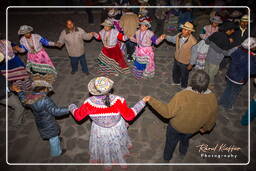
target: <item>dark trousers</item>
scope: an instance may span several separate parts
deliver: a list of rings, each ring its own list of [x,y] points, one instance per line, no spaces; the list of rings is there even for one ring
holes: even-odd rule
[[[179,62],[176,60],[174,60],[173,71],[172,75],[173,77],[173,82],[177,84],[181,83],[181,87],[184,88],[186,88],[188,83],[189,71],[188,69],[187,71],[187,66],[188,66],[187,64],[183,64]]]
[[[135,50],[136,44],[128,40],[128,41],[125,42],[127,50],[127,59],[132,59],[132,56]]]
[[[185,134],[181,133],[176,130],[169,124],[168,125],[166,135],[166,142],[164,150],[164,160],[168,160],[168,161],[172,159],[172,156],[178,142],[180,141],[179,150],[179,151],[181,154],[182,155],[186,155],[189,145],[189,139],[191,138],[192,134]]]
[[[220,99],[220,100],[219,104],[225,108],[227,109],[231,109],[234,103],[242,89],[243,85],[236,84],[232,82],[228,79],[227,80],[227,84],[225,89]]]
[[[80,60],[80,64],[83,72],[89,72],[88,70],[87,63],[85,57],[85,55],[83,55],[79,57],[70,57],[71,64],[72,70],[72,72],[77,72],[78,70],[78,64]]]

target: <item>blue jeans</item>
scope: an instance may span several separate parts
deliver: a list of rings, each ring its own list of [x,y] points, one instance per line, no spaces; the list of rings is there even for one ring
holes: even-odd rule
[[[80,64],[83,72],[89,72],[88,69],[86,60],[85,55],[83,55],[79,57],[72,57],[70,56],[71,65],[72,69],[72,72],[77,72],[78,70],[78,64],[80,60]]]
[[[186,88],[188,83],[189,71],[188,69],[187,71],[187,67],[188,65],[181,63],[176,60],[174,60],[173,70],[172,74],[173,78],[173,82],[177,84],[181,83],[181,87],[184,88]]]
[[[62,149],[61,148],[59,136],[56,136],[49,139],[50,146],[50,150],[51,156],[56,157],[56,156],[60,156],[62,152]]]
[[[227,109],[231,109],[235,101],[241,90],[243,86],[243,85],[236,84],[232,82],[228,79],[227,80],[227,84],[225,89],[220,99],[219,104],[222,106]]]
[[[164,150],[164,160],[168,160],[168,161],[172,159],[172,156],[178,142],[180,141],[179,150],[179,151],[182,155],[186,155],[189,145],[189,140],[192,136],[192,134],[185,134],[181,133],[176,130],[169,124],[168,125],[166,135],[166,142]]]

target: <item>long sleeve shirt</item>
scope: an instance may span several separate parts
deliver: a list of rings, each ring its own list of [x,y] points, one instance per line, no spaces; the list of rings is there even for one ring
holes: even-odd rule
[[[166,118],[170,119],[170,124],[178,131],[182,133],[191,134],[198,132],[202,128],[207,131],[211,130],[215,124],[217,113],[218,106],[217,104],[217,100],[214,94],[209,90],[202,94],[197,92],[193,91],[191,87],[190,87],[178,93],[172,98],[168,104],[163,103],[153,98],[150,99],[149,104],[161,115]]]
[[[147,47],[152,46],[152,43],[156,45],[157,45],[162,42],[162,39],[161,38],[157,38],[152,31],[148,30],[145,31],[137,30],[134,37],[133,38],[132,36],[130,40],[135,43],[137,43],[138,46],[143,47]]]
[[[64,45],[65,44],[68,54],[71,57],[79,57],[85,54],[84,40],[89,40],[93,37],[90,34],[85,32],[82,28],[78,27],[71,31],[70,31],[66,29],[61,32],[58,42],[62,44],[60,45]]]
[[[88,116],[98,125],[102,126],[103,127],[111,127],[117,123],[121,118],[122,116],[125,120],[129,121],[133,120],[140,111],[144,108],[145,104],[143,101],[140,101],[131,108],[128,107],[125,99],[121,97],[113,95],[110,95],[110,99],[111,105],[110,107],[105,106],[104,101],[105,96],[100,96],[98,97],[94,96],[87,99],[82,106],[73,110],[73,115],[75,119],[79,121],[83,119]]]
[[[129,40],[127,39],[129,38],[125,35],[124,35],[117,30],[116,29],[112,29],[108,31],[107,31],[103,29],[98,33],[95,33],[97,34],[93,36],[98,40],[102,40],[104,46],[108,48],[112,48],[116,46],[118,41],[118,40],[123,41]]]
[[[32,34],[30,39],[25,38],[25,36],[23,36],[20,40],[20,45],[21,51],[19,52],[23,53],[21,52],[35,53],[39,52],[43,47],[44,46],[54,46],[55,44],[54,42],[50,41],[47,39],[43,37],[38,34]]]

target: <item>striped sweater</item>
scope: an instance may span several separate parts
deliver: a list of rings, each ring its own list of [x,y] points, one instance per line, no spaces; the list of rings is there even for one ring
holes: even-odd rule
[[[93,96],[87,99],[81,107],[74,110],[73,113],[74,118],[78,121],[82,120],[83,119],[88,116],[98,125],[104,127],[111,127],[113,126],[120,121],[121,118],[123,118],[128,121],[129,121],[133,120],[140,111],[145,107],[145,103],[142,100],[137,103],[131,108],[128,107],[125,99],[119,96],[114,95],[110,95],[110,100],[111,104],[110,108],[104,105],[104,100],[105,96]]]

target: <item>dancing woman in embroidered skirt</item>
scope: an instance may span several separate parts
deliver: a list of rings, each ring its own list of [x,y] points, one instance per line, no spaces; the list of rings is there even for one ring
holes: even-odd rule
[[[1,74],[5,76],[9,83],[18,85],[19,86],[21,90],[25,91],[30,89],[32,83],[30,79],[29,74],[27,71],[23,62],[14,52],[17,51],[17,46],[9,41],[5,40],[0,40],[0,54],[4,55],[3,56],[3,61],[0,60],[0,70]],[[7,52],[6,50],[7,47]]]
[[[154,55],[152,44],[158,45],[160,42],[164,40],[164,36],[162,34],[158,39],[151,30],[147,29],[151,27],[149,20],[145,20],[141,22],[140,21],[140,26],[139,30],[136,31],[135,36],[130,38],[130,40],[137,44],[137,46],[133,55],[134,60],[134,64],[133,71],[134,75],[137,79],[144,78],[150,78],[154,77],[155,72],[155,68]]]
[[[122,74],[126,74],[130,73],[128,66],[125,61],[123,53],[121,52],[118,40],[125,41],[128,39],[126,35],[121,34],[118,30],[111,28],[113,27],[113,23],[109,20],[105,20],[101,25],[105,26],[104,27],[99,33],[94,33],[94,37],[98,40],[102,40],[104,46],[103,47],[98,58],[99,64],[99,70],[100,72],[108,75],[109,74],[117,74],[121,73]]]
[[[70,105],[69,108],[75,119],[79,121],[89,116],[92,120],[90,139],[89,143],[90,163],[106,163],[105,169],[111,170],[111,163],[120,163],[124,164],[120,167],[127,167],[124,157],[129,154],[129,150],[132,146],[131,140],[129,138],[125,120],[132,121],[136,116],[145,106],[145,99],[141,100],[137,103],[131,108],[129,108],[124,98],[116,95],[110,94],[112,88],[114,83],[111,79],[104,77],[98,77],[91,80],[88,85],[89,92],[93,95],[89,98],[85,100],[84,104],[78,108],[73,104]]]
[[[23,35],[20,40],[20,46],[23,50],[23,52],[27,52],[27,69],[28,71],[33,73],[48,74],[52,74],[57,75],[56,69],[55,68],[51,60],[42,45],[47,46],[55,46],[55,43],[48,40],[44,38],[37,34],[32,34],[33,28],[29,26],[25,25],[24,25],[22,26],[21,26],[18,32],[19,35]]]
[[[25,68],[25,65],[18,56],[14,53],[12,45],[10,41],[4,40],[0,40],[0,51],[3,55],[5,60],[0,63],[0,68],[1,74],[2,74],[6,77],[8,72],[8,76],[7,80],[10,81],[15,81],[29,78],[29,76]],[[6,51],[6,46],[7,48],[7,54]]]

